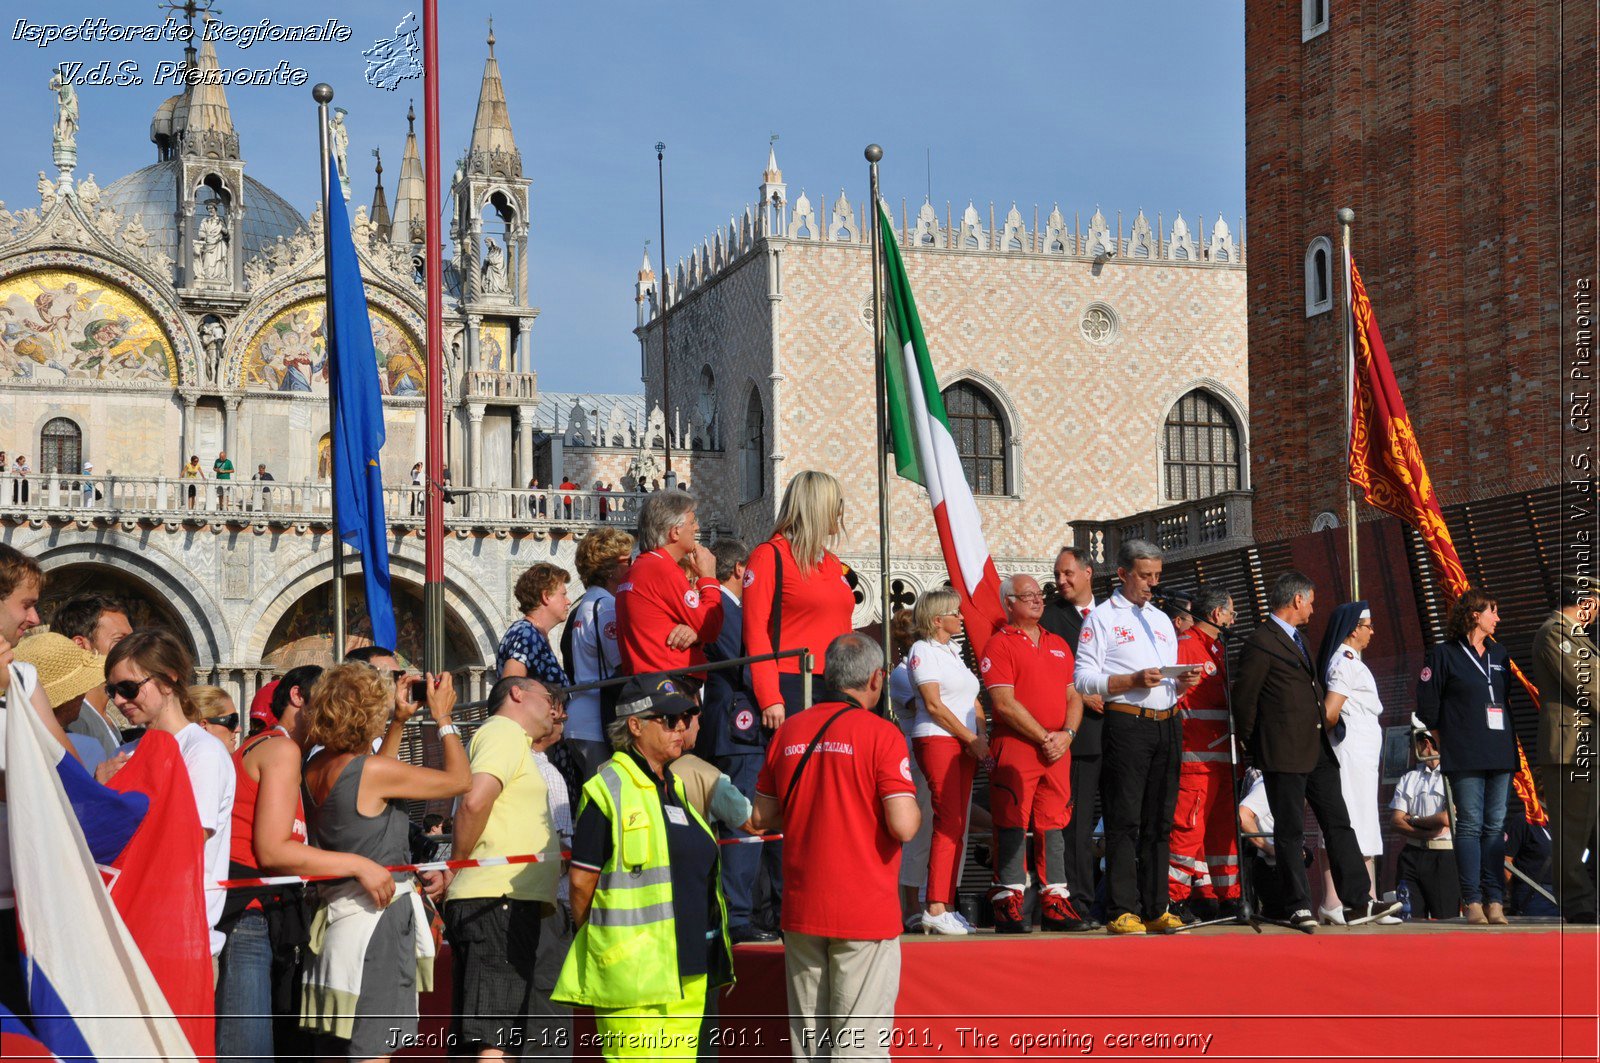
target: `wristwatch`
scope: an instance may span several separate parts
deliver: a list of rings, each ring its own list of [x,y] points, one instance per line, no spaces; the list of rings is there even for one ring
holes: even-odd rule
[[[450,735],[457,735],[459,738],[459,730],[453,722],[438,726],[438,734],[440,738]]]
[[[1064,728],[1062,733],[1066,734],[1069,740],[1075,738],[1077,732],[1075,729],[1068,727],[1069,728]]]

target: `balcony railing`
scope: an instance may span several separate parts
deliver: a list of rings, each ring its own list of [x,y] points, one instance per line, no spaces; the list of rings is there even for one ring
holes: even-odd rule
[[[475,370],[466,373],[466,397],[515,399],[532,401],[538,397],[536,374]]]
[[[1248,545],[1252,540],[1252,491],[1232,491],[1134,515],[1114,521],[1072,521],[1074,545],[1087,551],[1096,567],[1115,559],[1122,541],[1138,538],[1151,542],[1160,548],[1169,560],[1180,560],[1232,547]]]
[[[0,474],[0,516],[21,519],[44,517],[121,520],[145,518],[243,523],[328,523],[332,513],[332,489],[328,482],[194,480],[164,477],[79,476],[36,474],[22,477]],[[635,525],[643,494],[556,489],[462,488],[448,487],[445,524],[499,527],[556,527],[609,524],[630,527]],[[384,488],[385,511],[391,523],[420,524],[423,518],[423,489],[403,484]]]

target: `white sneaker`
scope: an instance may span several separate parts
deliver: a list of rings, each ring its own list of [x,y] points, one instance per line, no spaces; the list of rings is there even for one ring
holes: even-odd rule
[[[924,912],[921,921],[921,928],[923,933],[928,934],[959,936],[964,936],[970,933],[969,929],[964,925],[957,914],[950,910],[937,915]]]
[[[1325,925],[1346,925],[1346,921],[1344,916],[1343,909],[1318,909],[1319,921]]]
[[[1376,920],[1376,925],[1397,925],[1401,924],[1405,921],[1394,915],[1386,915]]]
[[[915,912],[905,918],[903,922],[906,932],[911,933],[921,932],[924,916],[922,912]]]

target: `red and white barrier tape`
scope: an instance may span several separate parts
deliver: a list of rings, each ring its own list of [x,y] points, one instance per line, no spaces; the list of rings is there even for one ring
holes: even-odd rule
[[[439,861],[388,866],[384,869],[394,873],[413,873],[525,864],[539,862],[546,858],[546,854],[522,854],[513,856]],[[334,881],[350,877],[334,875],[306,876],[285,875],[223,880],[216,884],[225,889],[274,887],[324,881]],[[719,840],[718,845],[761,844],[782,839],[781,833]],[[562,851],[562,858],[570,857],[570,851]]]

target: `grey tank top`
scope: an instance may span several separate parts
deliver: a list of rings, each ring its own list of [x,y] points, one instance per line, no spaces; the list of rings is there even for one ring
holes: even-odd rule
[[[362,755],[354,758],[342,768],[324,802],[319,805],[305,786],[305,808],[310,836],[314,844],[326,850],[354,853],[386,866],[410,863],[409,818],[396,803],[387,802],[383,812],[371,817],[361,814],[357,807],[358,789],[368,756]],[[396,873],[396,879],[408,878],[410,873]]]

